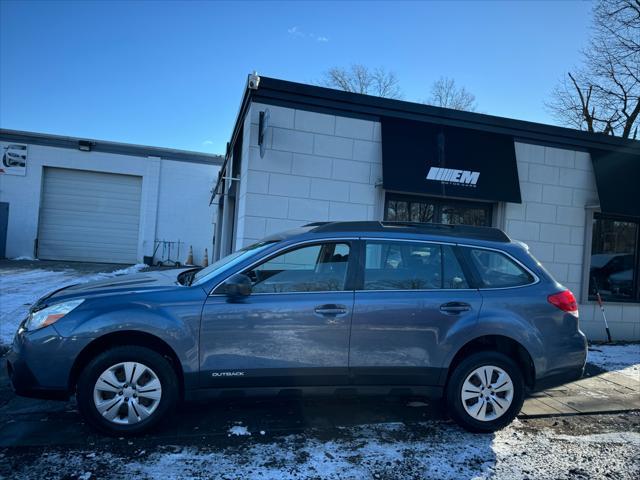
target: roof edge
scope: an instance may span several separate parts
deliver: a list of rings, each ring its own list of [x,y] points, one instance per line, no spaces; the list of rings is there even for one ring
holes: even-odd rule
[[[456,110],[401,100],[391,99],[349,92],[318,86],[261,76],[259,86],[256,90],[246,90],[246,94],[256,101],[276,104],[299,103],[301,108],[330,110],[348,115],[375,117],[389,116],[474,129],[491,131],[512,135],[523,141],[547,142],[551,145],[601,149],[608,150],[626,150],[640,153],[640,141],[584,131],[558,126],[479,113]]]
[[[220,155],[176,149],[124,143],[109,141],[42,133],[7,129],[2,128],[0,132],[0,140],[19,143],[24,143],[62,148],[78,149],[79,142],[89,142],[91,151],[107,153],[121,154],[145,157],[158,157],[169,160],[216,165],[221,165],[224,158]]]

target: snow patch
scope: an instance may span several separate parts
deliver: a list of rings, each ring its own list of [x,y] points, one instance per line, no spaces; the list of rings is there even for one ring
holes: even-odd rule
[[[250,436],[251,434],[248,430],[246,426],[235,425],[228,430],[228,436],[234,435],[235,436]]]
[[[594,345],[589,349],[587,361],[607,371],[614,371],[634,379],[640,381],[640,344],[630,344],[628,345]]]
[[[611,433],[594,434],[574,436],[564,435],[557,435],[556,438],[563,440],[574,442],[604,444],[623,444],[634,445],[640,448],[640,433],[636,432],[609,432]]]
[[[420,424],[426,429],[424,435],[411,435],[403,424],[365,425],[345,428],[346,435],[324,441],[307,434],[291,435],[266,443],[248,441],[241,449],[229,446],[217,449],[184,448],[155,452],[145,459],[117,467],[113,474],[120,468],[141,478],[185,478],[223,478],[231,471],[236,478],[292,479],[309,478],[338,479],[393,478],[483,479],[496,478],[522,479],[529,478],[565,478],[578,465],[586,478],[599,477],[604,470],[610,472],[614,478],[632,478],[640,433],[622,432],[579,436],[557,435],[551,430],[530,431],[517,424],[494,434],[470,434],[442,422]],[[608,453],[602,456],[602,448]]]
[[[147,266],[143,264],[137,264],[129,267],[111,272],[102,272],[95,274],[84,274],[70,269],[61,271],[52,271],[41,269],[26,269],[15,266],[0,269],[0,343],[10,344],[20,322],[27,316],[29,307],[41,297],[55,290],[74,284],[102,280],[112,277],[140,272]]]
[[[499,478],[519,480],[535,478],[603,478],[606,474],[612,478],[636,480],[640,459],[637,454],[640,443],[640,433],[624,430],[573,436],[554,432],[552,428],[533,429],[522,422],[516,422],[493,434],[470,434],[447,422],[433,421],[408,426],[401,423],[387,423],[342,427],[337,434],[328,439],[319,438],[311,428],[303,433],[264,439],[247,438],[241,445],[186,447],[168,445],[155,447],[147,456],[134,458],[101,450],[93,459],[76,450],[49,452],[36,457],[27,465],[16,465],[15,478],[77,478],[99,468],[111,478],[169,479],[198,478],[294,479],[317,478],[338,480],[388,478],[486,479]],[[245,432],[247,428],[237,424],[232,429]]]
[[[106,274],[98,274],[100,275],[104,275],[108,277],[118,276],[137,273],[149,267],[145,264],[136,264],[129,267],[122,269],[117,270]]]

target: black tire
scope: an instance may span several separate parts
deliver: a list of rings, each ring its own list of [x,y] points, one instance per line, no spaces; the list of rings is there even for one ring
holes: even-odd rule
[[[515,362],[502,353],[487,351],[483,351],[470,355],[462,360],[455,368],[449,378],[446,389],[446,401],[449,413],[453,420],[466,430],[476,433],[485,433],[499,430],[510,424],[521,410],[525,394],[525,386],[522,372]],[[485,421],[479,420],[470,415],[465,409],[462,398],[462,388],[466,379],[476,369],[485,366],[492,366],[500,368],[509,375],[513,385],[513,395],[511,404],[503,414],[493,420]]]
[[[177,375],[169,361],[156,351],[148,348],[136,346],[120,346],[108,350],[98,355],[89,362],[82,372],[78,380],[76,394],[79,410],[89,425],[103,433],[114,436],[128,436],[140,434],[146,432],[154,427],[174,409],[179,399],[179,389]],[[162,394],[155,411],[147,418],[131,425],[114,423],[106,419],[98,412],[93,397],[94,387],[99,377],[104,371],[121,362],[139,362],[153,370],[161,384]]]

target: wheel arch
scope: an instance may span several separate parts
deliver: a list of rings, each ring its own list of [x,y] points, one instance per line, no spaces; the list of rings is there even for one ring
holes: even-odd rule
[[[184,398],[184,372],[180,361],[176,353],[170,345],[158,337],[150,333],[133,330],[128,330],[108,333],[94,340],[84,347],[82,351],[77,356],[71,368],[68,381],[68,389],[69,393],[74,393],[78,379],[83,369],[95,356],[116,346],[136,346],[149,348],[157,352],[169,360],[169,362],[176,374],[180,391],[180,398]]]
[[[481,335],[469,341],[460,348],[458,350],[453,357],[446,371],[445,385],[458,364],[465,358],[474,353],[482,351],[494,351],[505,354],[514,360],[521,370],[527,387],[530,388],[534,387],[536,376],[536,367],[530,352],[518,341],[510,337],[503,335]]]

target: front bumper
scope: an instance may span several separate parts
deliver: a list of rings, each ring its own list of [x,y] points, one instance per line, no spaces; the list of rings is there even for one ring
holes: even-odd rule
[[[20,332],[15,336],[14,341],[6,357],[6,368],[13,389],[17,395],[35,398],[64,400],[69,398],[70,394],[68,382],[72,365],[80,347],[79,342],[61,337],[52,325],[32,332]]]
[[[16,394],[21,396],[34,398],[54,400],[67,400],[69,397],[69,391],[65,388],[47,387],[40,385],[36,378],[25,361],[21,359],[12,351],[10,351],[7,358],[6,365],[8,375],[13,389]]]

